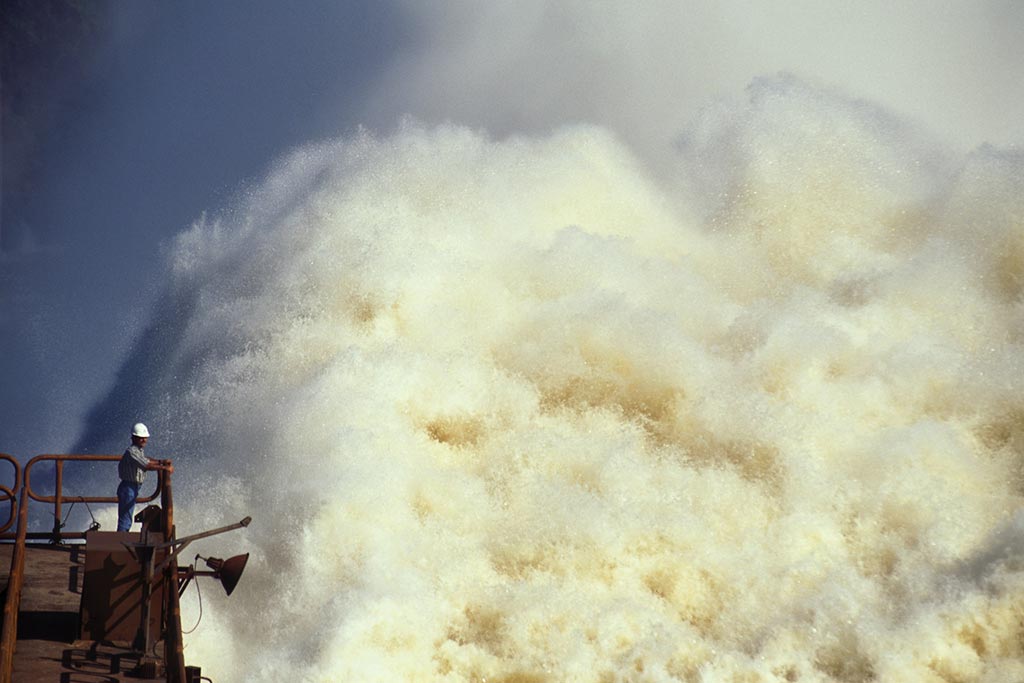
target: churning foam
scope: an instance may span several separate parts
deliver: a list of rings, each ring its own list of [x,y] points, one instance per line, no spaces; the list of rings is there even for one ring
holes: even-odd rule
[[[161,448],[180,459],[189,532],[253,514],[251,529],[219,544],[255,553],[238,592],[222,604],[207,587],[203,619],[186,653],[218,681],[476,681],[530,683],[641,681],[1024,681],[1024,308],[1024,165],[1019,154],[984,149],[962,160],[937,151],[905,126],[865,104],[778,78],[753,85],[747,106],[708,113],[681,142],[677,177],[656,177],[612,133],[574,126],[541,138],[494,139],[457,127],[406,127],[387,139],[365,134],[296,151],[230,211],[199,222],[173,245],[163,350],[148,375],[150,420],[162,427]]]

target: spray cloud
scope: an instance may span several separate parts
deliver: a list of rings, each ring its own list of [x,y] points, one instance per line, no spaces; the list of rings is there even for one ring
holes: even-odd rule
[[[1021,677],[1024,580],[1022,341],[1022,158],[994,148],[957,156],[873,106],[785,77],[755,81],[744,106],[710,112],[684,135],[672,173],[653,172],[626,144],[602,126],[566,126],[550,134],[494,138],[463,127],[405,125],[391,136],[362,134],[297,150],[227,212],[205,218],[179,237],[170,253],[171,288],[141,349],[147,381],[141,404],[192,486],[182,518],[199,528],[251,513],[256,520],[237,547],[255,546],[253,561],[231,603],[209,608],[188,652],[219,680],[512,681],[717,681],[1010,680]]]

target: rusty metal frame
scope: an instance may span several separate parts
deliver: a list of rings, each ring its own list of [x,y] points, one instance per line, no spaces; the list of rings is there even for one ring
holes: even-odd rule
[[[63,505],[67,502],[102,503],[117,503],[117,496],[63,496],[63,464],[68,461],[81,462],[115,462],[120,460],[122,456],[114,455],[65,455],[43,454],[33,458],[24,466],[21,494],[34,501],[54,504],[54,525],[51,533],[28,533],[27,538],[48,538],[56,544],[67,538],[84,539],[84,533],[63,534],[60,529]],[[42,495],[32,490],[31,483],[32,469],[38,462],[54,461],[54,495]],[[159,469],[156,488],[151,495],[138,497],[137,503],[147,503],[156,499],[162,490],[164,471]],[[2,532],[8,527],[2,527],[0,531],[0,539],[12,539],[14,535]],[[0,498],[0,504],[5,499]]]
[[[66,461],[85,462],[108,462],[121,460],[119,455],[39,455],[29,461],[22,470],[16,459],[0,453],[0,459],[12,463],[15,468],[15,488],[19,490],[17,497],[10,488],[0,485],[1,503],[5,500],[17,501],[17,511],[0,530],[6,530],[17,519],[17,531],[14,535],[3,533],[0,538],[6,540],[15,539],[6,598],[3,608],[2,636],[0,640],[0,683],[10,683],[13,670],[13,660],[17,634],[17,619],[24,580],[26,542],[28,538],[50,538],[58,542],[64,538],[84,538],[84,534],[61,534],[59,529],[63,502],[117,502],[117,498],[110,496],[76,496],[68,498],[63,496],[63,466]],[[164,655],[167,683],[186,683],[180,617],[180,606],[178,590],[167,590],[165,610],[167,620],[164,626]],[[162,506],[162,522],[169,538],[174,539],[173,502],[171,487],[173,467],[166,470],[158,470],[157,489],[152,495],[137,498],[138,503],[150,502],[160,495]],[[54,505],[55,522],[53,534],[28,534],[28,504],[30,500]],[[39,495],[32,490],[30,475],[32,467],[39,461],[55,461],[54,473],[55,483],[53,495]],[[179,569],[174,559],[163,569],[169,587],[176,585]]]
[[[17,497],[15,491],[18,490],[22,474],[20,462],[9,455],[4,453],[0,453],[0,460],[10,463],[14,469],[14,476],[13,489],[0,484],[0,492],[4,497],[0,498],[0,503],[6,501],[10,501],[9,515],[6,523],[0,526],[0,535],[14,524],[17,520]]]

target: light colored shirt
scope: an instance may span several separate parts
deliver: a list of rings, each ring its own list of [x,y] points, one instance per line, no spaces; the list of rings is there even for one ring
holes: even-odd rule
[[[121,480],[139,486],[143,483],[145,475],[145,468],[150,464],[150,460],[144,453],[143,449],[133,443],[124,453],[118,465],[118,473]]]

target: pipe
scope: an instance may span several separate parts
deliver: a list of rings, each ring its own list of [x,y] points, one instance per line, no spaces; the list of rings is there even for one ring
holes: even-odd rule
[[[164,657],[166,665],[166,683],[187,683],[183,651],[179,594],[177,589],[178,565],[175,557],[171,557],[163,569],[164,577],[164,590],[167,597],[166,608],[166,627],[164,637]],[[175,536],[173,498],[171,483],[173,470],[173,466],[160,473],[164,475],[161,498],[165,535],[173,540]]]

